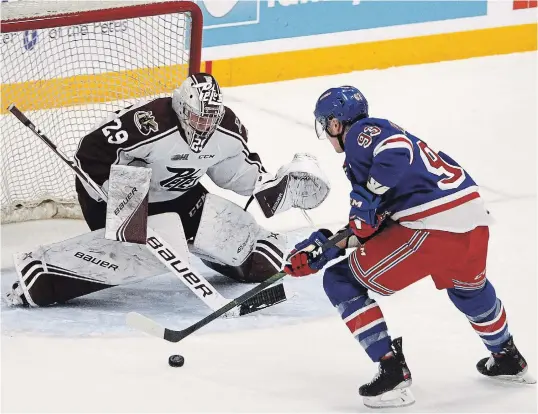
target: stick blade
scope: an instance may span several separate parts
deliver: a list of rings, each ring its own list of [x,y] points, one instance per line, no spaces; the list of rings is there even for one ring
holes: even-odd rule
[[[146,334],[157,337],[163,339],[165,338],[165,328],[153,320],[147,317],[136,312],[129,312],[126,316],[126,321],[127,325],[133,328],[146,333]]]

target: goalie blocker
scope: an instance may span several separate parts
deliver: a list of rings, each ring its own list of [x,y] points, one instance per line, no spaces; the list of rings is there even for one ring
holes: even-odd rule
[[[112,165],[109,177],[108,200],[106,214],[106,223],[105,238],[112,240],[129,242],[142,244],[146,244],[147,236],[148,196],[152,169],[146,168],[123,165]]]

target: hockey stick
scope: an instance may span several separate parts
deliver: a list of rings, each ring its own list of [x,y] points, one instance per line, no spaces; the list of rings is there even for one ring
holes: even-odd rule
[[[170,342],[178,342],[221,316],[234,307],[239,306],[254,296],[259,292],[286,276],[285,272],[279,272],[250,290],[246,292],[218,310],[214,312],[187,328],[182,330],[173,330],[162,326],[153,320],[135,312],[128,313],[126,317],[127,324],[132,327],[153,336],[158,337]],[[334,246],[341,241],[348,238],[352,233],[351,229],[347,228],[332,237],[324,244],[313,251],[314,257],[320,254],[324,251]]]
[[[148,226],[147,233],[147,238],[150,243],[145,243],[149,251],[190,289],[201,300],[214,311],[231,301],[224,297],[202,276],[193,270],[184,262],[171,245],[152,229]],[[65,163],[73,170],[79,179],[83,181],[97,193],[102,200],[107,201],[107,194],[73,161],[68,159],[66,155],[58,149],[56,145],[31,122],[15,105],[11,104],[8,109],[22,124],[28,128],[39,138]],[[243,309],[236,310],[227,314],[227,316],[237,316],[253,312],[263,307],[272,306],[285,300],[285,293],[280,291],[276,285],[271,292],[266,292],[264,297],[256,298]],[[264,299],[272,300],[269,304]]]

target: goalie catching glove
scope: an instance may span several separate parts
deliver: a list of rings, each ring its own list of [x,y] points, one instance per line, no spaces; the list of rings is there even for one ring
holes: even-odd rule
[[[328,249],[322,252],[320,247],[327,242],[329,238],[333,235],[331,231],[326,229],[321,229],[311,234],[309,238],[295,245],[295,249],[290,254],[290,263],[284,267],[284,271],[291,276],[298,277],[306,276],[317,272],[323,268],[329,261],[345,254],[343,250],[335,246]]]
[[[260,177],[253,194],[261,208],[264,214],[267,218],[291,208],[312,209],[318,206],[325,200],[329,193],[330,189],[330,184],[328,179],[322,171],[318,164],[317,160],[314,156],[302,153],[303,154],[296,154],[291,162],[281,167],[278,171],[274,179],[268,174]]]

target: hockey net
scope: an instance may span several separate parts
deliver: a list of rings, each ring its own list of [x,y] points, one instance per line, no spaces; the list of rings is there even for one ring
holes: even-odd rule
[[[63,151],[71,158],[75,153],[80,139],[110,113],[144,98],[167,96],[191,73],[199,71],[201,48],[202,18],[200,10],[195,3],[184,1],[136,2],[116,1],[99,2],[36,1],[21,0],[2,4],[1,83],[0,133],[1,139],[1,223],[56,217],[82,218],[74,186],[74,174],[36,137],[7,111],[8,104],[14,103]]]

